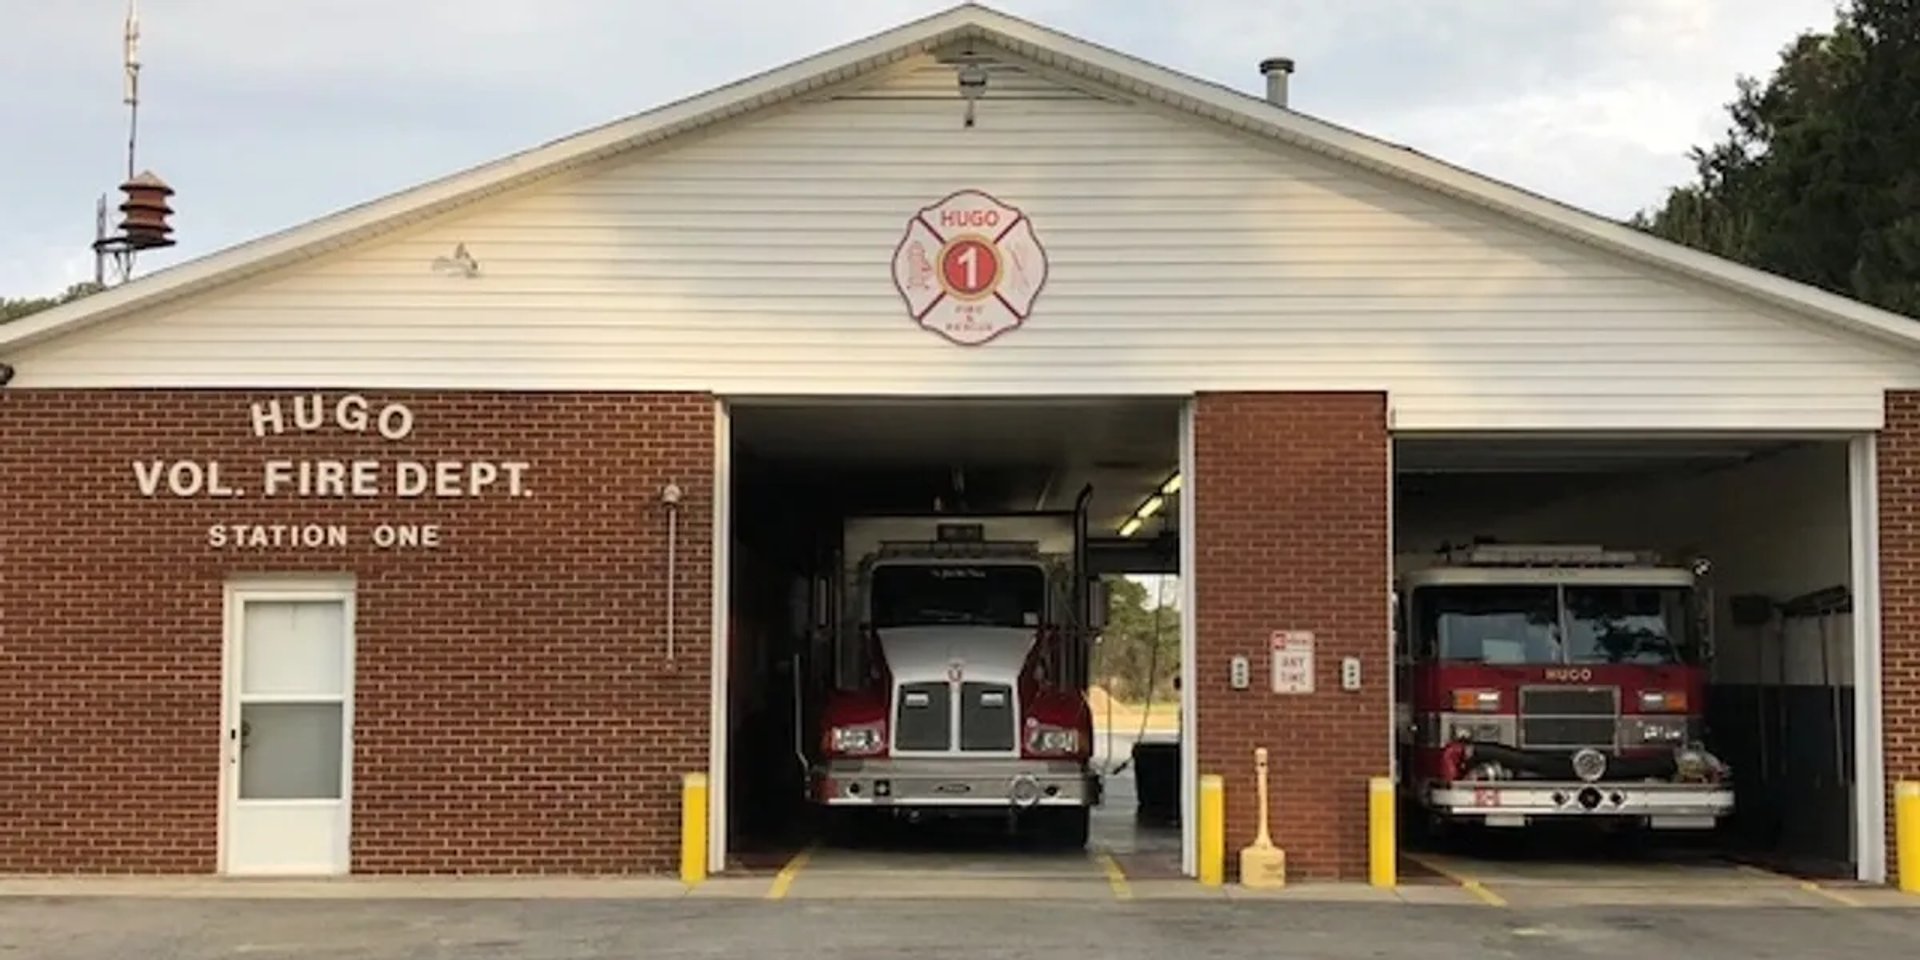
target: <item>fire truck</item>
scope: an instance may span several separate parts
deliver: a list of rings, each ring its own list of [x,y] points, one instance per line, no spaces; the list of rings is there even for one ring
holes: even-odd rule
[[[844,522],[839,579],[831,597],[832,679],[813,724],[818,736],[808,757],[810,799],[844,830],[856,818],[884,813],[913,820],[934,816],[999,816],[1012,828],[1060,845],[1084,846],[1103,784],[1091,764],[1092,724],[1087,692],[1093,635],[1104,624],[1105,593],[1087,572],[1085,496],[1073,513],[891,515],[853,517]]]
[[[1516,828],[1543,820],[1658,829],[1710,829],[1733,809],[1731,770],[1704,745],[1705,654],[1710,648],[1710,605],[1701,582],[1707,563],[1670,564],[1651,554],[1584,545],[1477,545],[1404,568],[1396,591],[1395,648],[1401,798],[1418,817],[1413,826],[1443,829],[1454,823]]]

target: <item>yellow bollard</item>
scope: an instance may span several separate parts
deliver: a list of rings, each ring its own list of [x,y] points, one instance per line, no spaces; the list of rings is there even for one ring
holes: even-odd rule
[[[706,879],[708,846],[707,828],[708,814],[708,778],[703,773],[689,773],[683,777],[681,849],[681,879],[689,886],[697,885]]]
[[[1200,883],[1209,886],[1223,886],[1226,866],[1225,834],[1224,779],[1219,775],[1203,775],[1199,785],[1199,814],[1198,829],[1199,857],[1198,870]]]
[[[1393,780],[1387,777],[1374,777],[1369,782],[1370,880],[1372,886],[1390,888],[1397,886],[1396,798]]]
[[[1905,893],[1920,894],[1920,781],[1899,782],[1896,788],[1896,853],[1899,871],[1899,889]]]

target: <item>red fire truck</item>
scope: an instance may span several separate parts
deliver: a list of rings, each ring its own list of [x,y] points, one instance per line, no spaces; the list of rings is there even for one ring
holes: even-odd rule
[[[1444,552],[1435,562],[1402,573],[1396,600],[1397,699],[1402,800],[1422,816],[1416,827],[1466,823],[1513,828],[1548,819],[1679,829],[1711,828],[1733,808],[1731,770],[1705,747],[1703,722],[1709,618],[1698,580],[1706,564],[1670,565],[1651,555],[1582,545],[1482,545]]]
[[[886,812],[907,817],[982,815],[1005,817],[1016,828],[1054,842],[1083,847],[1088,837],[1090,808],[1100,801],[1101,781],[1091,766],[1092,728],[1087,692],[1092,638],[1104,621],[1105,593],[1087,574],[1085,508],[1072,513],[855,517],[844,523],[841,583],[833,598],[833,681],[820,709],[810,773],[810,798],[838,820]]]

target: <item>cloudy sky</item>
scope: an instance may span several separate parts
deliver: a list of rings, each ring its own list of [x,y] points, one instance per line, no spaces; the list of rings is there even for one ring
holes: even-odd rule
[[[143,0],[141,159],[177,188],[179,248],[143,261],[150,268],[194,256],[791,61],[952,5],[934,0]],[[1766,75],[1796,32],[1831,25],[1833,0],[1000,0],[991,6],[1209,80],[1257,93],[1259,59],[1285,54],[1299,61],[1292,97],[1296,108],[1609,216],[1625,217],[1691,174],[1685,151],[1720,132],[1736,75]],[[122,0],[0,0],[0,296],[42,295],[91,276],[92,203],[124,174],[125,111],[120,102]]]

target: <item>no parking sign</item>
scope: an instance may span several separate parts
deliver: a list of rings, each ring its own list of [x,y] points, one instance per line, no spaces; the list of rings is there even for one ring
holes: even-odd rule
[[[1273,692],[1284,694],[1311,694],[1314,690],[1314,634],[1309,631],[1286,630],[1273,632],[1270,637]]]

